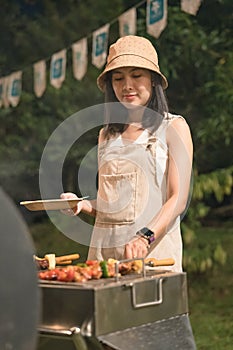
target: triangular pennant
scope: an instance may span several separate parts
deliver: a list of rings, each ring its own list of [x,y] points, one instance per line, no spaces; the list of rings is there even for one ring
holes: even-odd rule
[[[22,71],[18,71],[13,73],[9,76],[8,89],[8,100],[10,104],[14,107],[18,105],[20,98],[22,87]]]
[[[107,54],[108,40],[109,28],[109,24],[106,24],[106,25],[97,30],[93,33],[92,42],[92,64],[98,68],[102,68],[106,61]]]
[[[198,11],[201,4],[201,0],[181,0],[181,7],[182,11],[183,11],[192,15],[196,15]]]
[[[72,54],[73,72],[74,76],[77,80],[81,80],[84,76],[86,74],[88,61],[88,51],[87,38],[83,38],[77,42],[72,45]]]
[[[0,109],[3,105],[3,97],[4,83],[4,78],[0,78]]]
[[[35,94],[37,97],[41,97],[43,94],[46,88],[46,64],[45,60],[40,60],[42,61],[39,61],[33,65],[34,75],[34,90]]]
[[[136,33],[136,19],[137,15],[136,8],[134,7],[124,13],[118,18],[119,24],[119,33],[120,37],[122,37],[128,35],[135,35]]]
[[[50,84],[56,88],[60,88],[62,84],[65,79],[66,71],[66,49],[64,49],[52,55],[50,69]]]
[[[151,35],[156,38],[158,38],[163,30],[166,28],[167,22],[167,0],[147,0],[147,33]]]
[[[3,107],[8,108],[10,105],[8,98],[9,81],[10,77],[11,76],[8,76],[1,78],[2,82],[2,92],[1,96],[2,106],[5,106]]]

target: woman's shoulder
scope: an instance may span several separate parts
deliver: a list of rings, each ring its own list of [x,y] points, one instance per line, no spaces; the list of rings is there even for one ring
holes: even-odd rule
[[[104,128],[101,128],[99,132],[98,139],[98,143],[100,144],[104,142],[105,141],[106,141],[105,133]]]
[[[181,115],[169,113],[168,112],[164,119],[164,122],[166,126],[166,129],[169,129],[169,127],[178,128],[185,128],[189,129],[189,125],[188,124],[186,118]]]
[[[115,135],[110,136],[106,135],[105,129],[104,127],[100,129],[98,139],[98,144],[99,146],[108,144],[114,142],[114,141],[119,139],[119,133],[118,133]]]
[[[187,125],[186,119],[182,116],[177,114],[171,113],[170,114],[169,112],[165,114],[160,125],[156,131],[155,130],[155,135],[160,135],[160,137],[165,137],[166,139],[166,135],[170,127],[175,127],[183,124]]]
[[[186,121],[184,117],[181,115],[172,113],[168,112],[170,113],[166,113],[164,120],[168,122],[171,122],[175,120],[180,120],[178,119],[185,121]]]
[[[170,121],[166,130],[166,139],[168,144],[175,143],[173,144],[177,145],[177,136],[181,141],[182,139],[182,141],[184,145],[185,143],[190,150],[191,153],[192,147],[192,138],[190,128],[186,120],[183,116],[179,115],[172,114],[169,116],[170,120],[169,118]]]

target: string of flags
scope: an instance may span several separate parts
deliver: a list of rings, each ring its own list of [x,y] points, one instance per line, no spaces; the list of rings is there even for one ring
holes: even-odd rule
[[[126,35],[136,35],[137,29],[137,8],[146,2],[146,27],[147,33],[156,38],[158,38],[167,26],[167,19],[168,7],[167,0],[145,0],[120,15],[113,23],[118,20],[119,28],[119,36],[122,37]],[[23,71],[21,70],[0,78],[0,108],[3,107],[7,108],[11,106],[16,107],[19,103],[22,90],[22,79]],[[104,66],[107,56],[109,31],[111,26],[109,22],[92,33],[92,50],[91,61],[94,66],[100,69]],[[72,53],[72,65],[74,78],[80,82],[87,72],[88,60],[88,36],[76,42],[71,45]],[[67,54],[67,48],[52,54],[50,61],[50,84],[57,89],[61,88],[66,76]],[[41,98],[46,89],[46,71],[47,67],[46,60],[41,60],[33,64],[33,89],[36,97]],[[196,15],[199,9],[202,0],[181,0],[180,6],[182,11],[192,15]]]

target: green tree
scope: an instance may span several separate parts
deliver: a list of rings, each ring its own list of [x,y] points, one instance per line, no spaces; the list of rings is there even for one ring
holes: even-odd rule
[[[4,76],[19,69],[23,69],[23,90],[20,104],[15,108],[0,108],[0,163],[0,184],[16,202],[23,199],[39,198],[38,173],[41,155],[48,138],[58,125],[69,116],[82,109],[103,102],[103,97],[96,87],[96,78],[100,72],[91,63],[91,33],[106,23],[111,23],[109,43],[113,42],[118,36],[118,24],[116,20],[119,15],[132,6],[138,6],[138,34],[148,37],[154,44],[158,51],[161,69],[168,78],[169,86],[167,93],[171,111],[184,115],[191,127],[194,143],[194,171],[192,200],[183,224],[184,238],[188,255],[197,255],[194,250],[200,248],[195,239],[195,226],[202,223],[214,209],[227,203],[232,206],[232,186],[233,182],[232,167],[232,90],[233,57],[232,50],[232,5],[230,0],[204,0],[196,17],[180,11],[180,0],[168,1],[168,24],[158,40],[146,34],[146,2],[114,0],[110,4],[103,0],[97,2],[72,0],[68,1],[41,1],[29,2],[25,0],[17,0],[13,1],[1,0],[1,10],[4,15],[1,20],[0,29],[3,34],[0,38],[0,76]],[[67,158],[64,170],[64,188],[77,190],[76,175],[77,169],[87,149],[91,148],[96,142],[98,130],[93,130],[82,142],[78,149],[74,147]],[[88,36],[89,54],[88,72],[81,82],[75,80],[72,73],[71,44],[79,39]],[[49,85],[49,63],[51,55],[63,48],[67,48],[67,75],[61,89],[57,90]],[[46,59],[48,72],[46,93],[40,98],[36,98],[32,90],[33,81],[32,72],[32,64],[41,59]],[[214,249],[207,254],[220,257],[221,247],[214,243]],[[197,270],[201,270],[199,262]]]

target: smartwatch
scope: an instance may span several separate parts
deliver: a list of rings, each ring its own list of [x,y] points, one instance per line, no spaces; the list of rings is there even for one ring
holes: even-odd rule
[[[141,229],[140,229],[137,234],[138,235],[139,235],[147,240],[149,245],[155,240],[154,232],[149,229],[150,228],[145,227]]]

